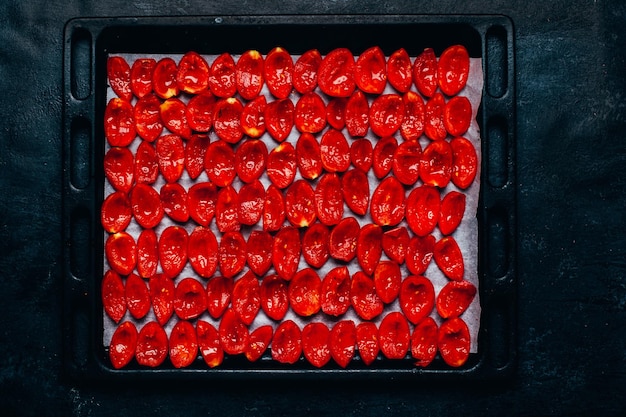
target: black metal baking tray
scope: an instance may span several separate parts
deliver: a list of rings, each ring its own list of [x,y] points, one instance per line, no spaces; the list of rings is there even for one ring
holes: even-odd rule
[[[358,378],[369,377],[420,380],[452,379],[478,381],[504,378],[513,374],[516,360],[516,224],[514,33],[511,19],[499,15],[310,15],[306,16],[218,16],[127,18],[90,18],[70,20],[66,25],[64,36],[63,206],[64,260],[64,367],[68,376],[91,380],[113,378],[121,380],[172,378],[254,378],[277,377]],[[432,47],[438,55],[448,46],[458,43],[465,45],[471,56],[483,58],[484,86],[478,117],[482,140],[481,192],[478,211],[479,233],[479,289],[482,309],[478,349],[462,367],[451,369],[438,359],[426,369],[416,368],[410,358],[398,361],[380,360],[368,368],[355,361],[346,369],[335,367],[316,369],[302,361],[292,366],[284,366],[263,358],[255,364],[232,357],[220,367],[211,370],[198,360],[190,368],[176,369],[166,364],[157,369],[131,367],[115,371],[110,364],[102,340],[103,323],[100,285],[103,269],[103,231],[98,217],[103,195],[104,174],[101,167],[104,153],[103,117],[105,104],[106,56],[111,53],[181,54],[191,50],[209,54],[225,52],[240,53],[248,49],[267,51],[279,44],[295,55],[316,47],[323,55],[335,47],[344,46],[356,53],[376,44],[388,53],[403,46],[414,57],[426,47]]]

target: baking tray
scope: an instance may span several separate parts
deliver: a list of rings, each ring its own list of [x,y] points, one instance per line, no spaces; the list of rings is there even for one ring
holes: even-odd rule
[[[516,361],[516,226],[514,33],[512,20],[502,15],[292,15],[288,16],[220,16],[121,18],[85,18],[69,20],[64,31],[63,163],[64,303],[64,368],[68,376],[88,380],[111,378],[123,380],[170,378],[246,378],[291,377],[359,378],[366,377],[423,380],[449,379],[480,381],[505,378],[513,374]],[[373,45],[379,45],[387,54],[401,47],[414,57],[426,47],[432,47],[438,56],[447,46],[458,43],[465,45],[472,57],[482,57],[484,80],[482,99],[477,118],[482,138],[481,190],[478,211],[478,267],[481,314],[478,349],[461,368],[450,368],[439,359],[424,369],[415,367],[411,358],[393,361],[379,360],[367,368],[356,361],[346,369],[331,366],[317,369],[302,361],[288,367],[263,358],[254,364],[235,356],[216,369],[210,369],[198,360],[188,368],[176,369],[165,363],[156,370],[130,366],[119,371],[112,368],[102,341],[103,321],[100,285],[103,272],[103,232],[99,217],[105,179],[102,167],[104,152],[103,115],[106,102],[106,56],[112,53],[182,54],[191,50],[206,54],[241,53],[248,49],[267,51],[279,44],[295,55],[316,47],[324,55],[335,47],[344,46],[357,53]]]

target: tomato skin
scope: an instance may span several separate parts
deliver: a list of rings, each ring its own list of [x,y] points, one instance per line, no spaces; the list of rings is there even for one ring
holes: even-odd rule
[[[296,272],[289,284],[288,293],[290,305],[293,311],[300,316],[304,317],[308,317],[317,313],[321,307],[320,295],[321,291],[321,279],[313,268],[306,268]]]
[[[172,58],[166,57],[157,62],[152,75],[152,85],[154,93],[160,98],[165,99],[178,95],[179,91],[178,85],[176,81],[176,77],[178,70],[176,62]]]
[[[405,141],[397,147],[392,160],[392,169],[393,173],[402,184],[411,186],[417,182],[420,172],[420,167],[422,156],[422,151],[420,143],[417,141]]]
[[[168,339],[165,330],[156,322],[151,321],[145,324],[138,333],[137,343],[135,357],[139,366],[156,367],[162,364],[167,356],[168,352]]]
[[[320,222],[327,226],[332,226],[338,224],[343,217],[344,208],[343,203],[342,186],[338,175],[333,172],[328,172],[320,178],[314,192],[314,207]]]
[[[165,183],[160,190],[160,196],[164,211],[173,221],[184,223],[189,219],[188,200],[188,196],[186,191],[180,183]]]
[[[443,322],[439,329],[437,343],[438,349],[446,364],[453,367],[460,367],[466,362],[469,357],[470,345],[471,344],[469,330],[466,323],[461,319],[457,317],[453,317]]]
[[[464,96],[454,96],[445,104],[443,116],[444,125],[448,133],[453,136],[461,136],[467,131],[471,123],[471,119],[472,111],[471,104],[468,98]]]
[[[176,97],[172,97],[164,101],[160,106],[160,115],[165,127],[171,132],[181,136],[186,139],[190,138],[192,133],[187,120],[187,112],[185,103]]]
[[[140,234],[137,240],[137,271],[142,278],[148,278],[156,274],[158,265],[158,239],[154,229],[143,229]]]
[[[272,255],[273,237],[267,231],[261,230],[252,230],[248,238],[247,245],[246,261],[249,267],[256,275],[263,276],[268,271],[272,264]]]
[[[317,133],[324,129],[326,125],[326,111],[325,104],[321,97],[316,92],[310,92],[301,96],[295,106],[294,115],[294,123],[296,127],[300,132]]]
[[[449,96],[453,96],[459,93],[466,85],[469,73],[470,60],[468,52],[464,46],[460,45],[452,45],[443,51],[439,59],[437,70],[437,78],[439,86],[444,93]]]
[[[434,253],[434,249],[436,238],[432,235],[428,235],[424,236],[413,236],[410,240],[406,253],[406,265],[410,272],[415,275],[420,275],[425,273],[432,259]]]
[[[379,330],[380,350],[387,359],[395,360],[402,359],[406,356],[409,349],[410,341],[410,330],[409,325],[405,317],[399,312],[391,312],[384,317],[380,324]]]
[[[274,239],[272,250],[272,261],[277,274],[285,280],[290,281],[296,272],[298,267],[301,253],[301,247],[300,234],[298,229],[292,226],[286,226],[279,230]]]
[[[370,212],[373,222],[380,226],[395,226],[400,223],[404,217],[405,209],[405,197],[403,185],[393,176],[389,176],[382,181],[377,187],[371,197]]]
[[[149,93],[137,101],[134,107],[133,112],[136,133],[144,140],[148,142],[152,142],[160,136],[163,130],[163,125],[160,112],[161,101],[153,94]]]
[[[263,75],[268,89],[273,96],[279,100],[287,98],[293,89],[293,74],[294,66],[292,58],[288,52],[283,47],[274,47],[266,56]]]
[[[397,94],[384,94],[375,98],[369,110],[369,122],[372,130],[378,137],[384,137],[393,135],[400,127],[404,118],[405,112],[404,103],[401,96]]]
[[[317,178],[321,175],[323,169],[320,146],[316,138],[311,133],[305,132],[300,135],[295,146],[297,165],[300,173],[302,177],[309,180],[313,180]]]
[[[259,327],[250,333],[249,342],[244,354],[249,361],[254,362],[258,360],[265,352],[270,345],[273,334],[273,329],[271,325],[265,325]]]
[[[393,261],[381,260],[376,266],[373,273],[373,277],[376,293],[384,303],[389,304],[393,302],[398,296],[400,289],[402,280],[401,271],[399,265]]]
[[[320,143],[321,160],[324,168],[327,172],[344,172],[349,168],[350,160],[349,146],[344,134],[340,131],[333,129],[328,129],[322,136]]]
[[[345,266],[339,266],[330,270],[322,280],[321,295],[321,310],[326,314],[333,316],[338,317],[346,313],[350,305],[350,294],[351,282],[348,268]]]
[[[323,58],[318,71],[318,85],[325,94],[332,97],[349,97],[356,88],[356,84],[353,77],[355,62],[352,52],[346,48],[336,48],[331,51]]]
[[[159,259],[164,274],[170,278],[174,278],[181,273],[187,261],[188,255],[188,235],[186,230],[180,226],[169,226],[164,229],[159,238],[158,245]]]
[[[116,272],[123,276],[130,274],[133,270],[136,264],[137,258],[137,250],[134,238],[126,232],[122,231],[109,235],[105,243],[105,250],[106,258],[110,267]]]
[[[372,168],[375,175],[378,179],[382,179],[384,177],[391,171],[393,164],[393,157],[398,146],[397,140],[392,135],[379,139],[373,149],[372,160]]]
[[[136,131],[134,114],[134,110],[132,106],[128,101],[115,97],[110,100],[105,109],[104,122],[104,127],[105,137],[110,146],[114,146],[124,147],[129,145],[135,139]]]
[[[132,98],[133,93],[131,89],[131,70],[129,65],[124,58],[117,56],[112,56],[107,59],[107,77],[112,90],[116,94],[123,100],[130,101]]]
[[[174,312],[175,285],[173,280],[164,274],[155,274],[149,278],[149,289],[152,308],[158,323],[162,326],[166,324]]]
[[[130,86],[133,93],[139,99],[152,92],[152,81],[153,73],[157,63],[155,59],[151,58],[139,58],[132,63],[130,77],[131,75]]]
[[[315,49],[310,49],[303,54],[295,61],[293,72],[293,87],[301,94],[311,93],[317,86],[318,71],[322,61],[322,57],[319,51]]]
[[[360,230],[360,225],[354,217],[345,217],[330,231],[329,248],[330,256],[335,259],[340,261],[349,262],[356,256],[357,246],[357,242]]]
[[[188,245],[188,255],[189,261],[194,271],[202,278],[209,278],[216,272],[218,264],[218,241],[212,230],[206,227],[198,226],[193,230],[189,236]]]
[[[292,144],[288,142],[283,142],[272,150],[268,156],[266,172],[269,179],[278,189],[283,189],[293,182],[296,172],[296,151]]]
[[[247,271],[244,275],[235,282],[232,293],[232,309],[238,316],[245,325],[250,326],[256,317],[261,307],[261,303],[260,288],[258,279],[252,271]]]
[[[209,132],[213,124],[213,120],[216,102],[216,98],[208,91],[204,91],[199,94],[193,96],[186,105],[186,116],[189,127],[197,132]]]
[[[264,111],[264,119],[266,130],[275,141],[279,143],[285,141],[291,132],[294,124],[295,108],[291,99],[286,98],[272,101],[267,104]]]
[[[238,143],[242,138],[244,133],[241,124],[241,120],[244,106],[239,99],[235,97],[229,97],[217,101],[214,108],[213,129],[217,136],[226,142],[233,144]]]
[[[206,152],[204,166],[209,180],[215,185],[219,187],[225,187],[230,185],[235,177],[236,173],[235,163],[236,165],[236,157],[235,153],[230,145],[225,140],[216,140],[218,141],[211,142]]]
[[[361,90],[355,90],[347,101],[344,115],[345,121],[345,125],[350,136],[355,137],[362,137],[366,135],[370,126],[370,121],[369,117],[370,113],[369,105],[367,99]]]
[[[304,233],[302,240],[302,256],[308,264],[315,268],[321,268],[327,261],[330,255],[329,253],[328,242],[330,234],[328,227],[321,223],[312,223]]]
[[[158,159],[154,146],[144,140],[139,145],[136,151],[134,166],[135,173],[134,175],[136,183],[152,184],[157,180],[159,172]]]
[[[413,189],[407,198],[406,203],[406,218],[409,228],[418,236],[425,236],[432,233],[439,219],[440,211],[440,198],[438,190],[434,187],[429,185],[423,185]]]
[[[267,163],[268,151],[264,142],[257,140],[246,140],[237,149],[235,153],[235,170],[238,177],[245,183],[252,183],[260,177],[264,171]]]
[[[172,183],[178,181],[184,169],[185,165],[184,145],[181,137],[177,135],[172,134],[162,136],[157,139],[155,148],[158,159],[159,170],[166,181]]]
[[[227,309],[221,319],[218,330],[221,345],[225,353],[233,355],[243,354],[248,346],[249,340],[249,331],[247,326],[240,319],[233,309]]]
[[[102,205],[100,215],[101,223],[105,231],[109,233],[116,233],[125,230],[130,223],[132,216],[132,210],[130,201],[127,194],[121,191],[115,191],[106,198]]]
[[[217,199],[217,187],[212,182],[198,182],[190,187],[188,191],[188,201],[190,217],[197,223],[202,226],[207,227],[215,215]]]
[[[309,363],[318,368],[321,368],[329,362],[331,358],[331,354],[329,345],[330,335],[330,331],[324,323],[318,322],[310,322],[302,329],[302,346],[304,356]]]
[[[206,290],[207,304],[207,310],[211,317],[217,319],[221,317],[229,306],[231,301],[234,283],[232,279],[222,276],[215,276],[210,278],[207,284]]]
[[[419,92],[426,97],[432,97],[438,86],[438,81],[437,77],[438,71],[437,58],[432,48],[426,48],[416,59],[413,65],[413,81]]]
[[[315,222],[316,218],[315,205],[315,193],[308,181],[300,179],[294,182],[287,190],[285,194],[285,211],[287,219],[294,227],[307,227]]]
[[[364,320],[371,320],[380,315],[383,311],[384,306],[383,302],[378,295],[376,291],[374,281],[364,273],[361,271],[357,271],[352,277],[350,292],[350,298],[351,304],[358,316]]]
[[[425,125],[425,107],[424,102],[420,95],[412,91],[408,91],[402,96],[405,112],[404,117],[400,126],[400,135],[407,141],[415,141],[419,139],[424,131]]]
[[[359,138],[352,142],[350,149],[350,158],[351,162],[354,167],[359,169],[364,172],[368,172],[372,165],[373,159],[373,147],[370,140],[365,138]]]
[[[262,89],[264,82],[263,74],[264,66],[263,56],[256,50],[246,50],[239,58],[235,67],[235,83],[237,91],[241,97],[247,100],[251,100],[258,96]]]
[[[268,231],[278,231],[281,227],[285,220],[286,215],[285,212],[285,204],[282,192],[274,184],[270,184],[266,191],[266,196],[262,218],[263,220],[263,230]]]
[[[462,253],[455,239],[451,236],[446,236],[435,243],[433,256],[437,265],[444,274],[445,276],[454,281],[459,281],[463,280],[464,272],[464,263]]]
[[[340,97],[334,97],[329,100],[326,109],[326,118],[329,125],[334,128],[338,130],[342,130],[345,126],[345,113],[348,99]]]
[[[348,207],[356,214],[362,216],[366,214],[369,204],[369,181],[367,175],[359,169],[353,169],[346,172],[341,179],[341,186],[343,198]]]
[[[261,218],[263,211],[265,199],[265,190],[263,184],[258,180],[245,184],[240,189],[238,199],[238,218],[240,223],[246,225],[255,225]]]
[[[109,358],[114,369],[120,369],[129,364],[135,355],[138,333],[134,324],[129,321],[125,321],[117,327],[111,339],[109,347]]]
[[[415,365],[421,367],[427,367],[434,359],[437,352],[437,343],[438,329],[437,324],[432,317],[426,317],[415,326],[411,339],[411,355],[416,361]]]
[[[468,281],[449,281],[440,291],[436,300],[436,305],[437,311],[441,317],[445,319],[462,315],[467,309],[473,300],[477,292],[476,287]]]
[[[352,360],[354,356],[356,344],[356,327],[354,322],[350,320],[343,320],[336,323],[331,330],[330,335],[330,351],[333,359],[341,368],[346,368]]]
[[[444,196],[441,202],[440,213],[438,224],[438,226],[442,234],[447,235],[451,234],[456,230],[463,218],[466,205],[466,195],[458,191],[452,190]]]
[[[237,231],[228,231],[223,233],[220,242],[218,250],[218,259],[220,270],[223,276],[229,278],[233,277],[244,269],[246,258],[246,242],[242,235]]]
[[[101,285],[102,299],[104,310],[109,317],[116,323],[119,323],[126,313],[127,309],[127,305],[124,282],[118,273],[114,270],[107,270],[104,275]]]
[[[260,138],[266,131],[265,118],[264,113],[267,105],[267,101],[265,95],[261,95],[246,103],[242,111],[240,123],[244,133],[251,138]]]
[[[375,224],[368,223],[362,227],[358,235],[356,253],[358,262],[362,269],[366,274],[371,276],[375,269],[382,255],[382,239],[383,231],[381,227]]]
[[[149,290],[144,280],[132,272],[127,278],[125,285],[126,301],[128,310],[135,319],[142,319],[149,311],[151,306],[150,303],[150,297]]]
[[[387,74],[384,54],[380,47],[374,46],[366,50],[360,54],[355,63],[354,72],[354,81],[359,89],[366,93],[375,94],[381,94],[386,86],[387,80]]]
[[[179,62],[176,75],[176,82],[179,90],[191,94],[197,94],[208,89],[209,83],[210,67],[204,58],[196,52],[190,51],[185,53]]]
[[[198,354],[198,344],[196,330],[190,322],[186,321],[178,321],[171,330],[169,341],[169,354],[170,360],[175,368],[182,368],[187,367],[193,363]]]
[[[148,185],[139,183],[135,185],[131,191],[130,198],[133,214],[135,219],[139,225],[146,229],[152,228],[159,224],[164,215],[164,212],[158,192]]]
[[[478,159],[475,148],[470,141],[463,137],[456,137],[449,142],[452,149],[452,159],[453,157],[451,179],[454,185],[462,189],[467,189],[473,182],[477,173],[478,163]]]
[[[392,260],[394,261],[399,265],[405,262],[405,257],[410,239],[407,229],[403,226],[385,231],[382,238],[382,245],[384,253]]]
[[[211,65],[210,72],[208,79],[208,86],[211,92],[216,96],[222,98],[230,98],[237,92],[236,77],[236,65],[232,56],[228,53],[222,53],[215,59]]]
[[[224,352],[221,346],[218,331],[213,325],[203,320],[198,320],[196,323],[196,328],[198,347],[204,361],[210,368],[214,368],[218,366],[223,362]]]
[[[365,365],[371,365],[377,357],[380,350],[378,329],[374,322],[361,322],[356,327],[356,340],[358,352],[361,359]]]
[[[190,178],[195,179],[201,174],[204,169],[204,162],[206,158],[206,152],[210,142],[209,136],[207,135],[194,134],[187,142],[185,146],[185,168]]]
[[[276,329],[272,340],[271,349],[272,358],[279,363],[293,364],[298,361],[302,353],[301,331],[295,322],[291,320],[287,320],[280,323]]]
[[[424,150],[420,164],[419,173],[423,183],[442,188],[446,187],[451,178],[453,169],[453,156],[452,149],[448,141],[444,140],[437,140],[430,143]]]
[[[263,278],[260,288],[261,307],[267,316],[276,321],[282,320],[285,316],[289,308],[288,287],[287,282],[277,275],[273,274]]]
[[[404,315],[411,323],[416,324],[426,317],[430,315],[435,305],[435,294],[433,284],[427,277],[412,275],[403,280],[400,290],[399,296],[400,306]]]
[[[134,176],[134,165],[132,152],[127,147],[111,147],[107,152],[104,157],[103,165],[106,178],[115,190],[127,193],[132,188]]]
[[[447,134],[444,122],[444,117],[445,99],[441,93],[437,92],[425,103],[424,118],[425,123],[424,128],[424,132],[429,139],[434,140],[442,140],[446,138]]]
[[[412,74],[413,67],[409,56],[407,52],[404,48],[400,48],[392,53],[388,58],[386,67],[387,71],[387,77],[390,84],[398,91],[405,94],[410,88],[413,81]]]

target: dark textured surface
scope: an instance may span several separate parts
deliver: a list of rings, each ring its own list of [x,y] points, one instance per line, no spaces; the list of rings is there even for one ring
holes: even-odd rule
[[[3,92],[0,115],[0,278],[2,285],[0,344],[0,410],[6,415],[104,416],[109,415],[383,415],[591,415],[614,416],[626,414],[626,241],[625,179],[626,75],[626,5],[619,1],[527,2],[517,5],[495,1],[476,6],[449,1],[418,2],[332,1],[308,2],[263,2],[155,1],[62,2],[55,1],[5,2],[0,7],[0,81]],[[72,17],[138,15],[377,13],[505,13],[514,21],[516,38],[518,221],[518,371],[509,384],[413,386],[369,381],[341,385],[321,382],[278,384],[256,382],[225,384],[208,383],[143,386],[87,386],[61,378],[62,340],[61,330],[62,292],[61,184],[62,76],[63,25]]]

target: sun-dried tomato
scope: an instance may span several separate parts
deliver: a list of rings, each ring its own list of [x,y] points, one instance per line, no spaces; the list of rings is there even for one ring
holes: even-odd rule
[[[276,329],[271,344],[271,353],[273,359],[280,363],[293,364],[299,360],[302,353],[301,331],[297,324],[291,320],[287,320],[280,323]]]
[[[171,331],[169,339],[169,358],[175,368],[182,368],[190,366],[194,362],[198,355],[198,343],[196,330],[190,322],[186,321],[178,321],[174,326]]]
[[[208,85],[212,93],[216,96],[222,98],[229,98],[235,95],[237,91],[236,78],[236,65],[233,58],[230,54],[225,52],[221,54],[215,59],[211,65],[210,72],[208,79]]]
[[[206,291],[200,282],[193,278],[187,277],[178,282],[175,289],[174,305],[174,309],[178,317],[183,320],[189,320],[199,317],[206,309]]]
[[[109,346],[109,358],[114,369],[120,369],[129,364],[132,360],[134,358],[137,344],[138,333],[134,324],[130,321],[126,321],[117,326],[112,336]]]
[[[263,74],[264,68],[264,63],[263,56],[256,50],[246,50],[239,58],[236,64],[235,71],[235,80],[236,88],[240,96],[246,100],[251,100],[258,96],[262,89],[264,82]]]
[[[251,271],[249,270],[235,282],[232,292],[232,297],[231,301],[233,310],[245,325],[250,326],[256,317],[261,307],[260,285],[257,276]]]
[[[162,364],[165,360],[168,354],[168,339],[165,330],[156,322],[151,321],[145,324],[141,329],[138,334],[135,356],[138,364],[142,366],[156,367]]]
[[[430,315],[435,305],[435,291],[432,283],[427,277],[412,275],[403,280],[400,291],[399,296],[400,307],[405,316],[411,323],[416,324],[426,317]]]
[[[191,94],[197,94],[206,90],[209,85],[210,67],[204,58],[196,52],[190,51],[183,55],[178,64],[176,76],[176,82],[179,90]]]
[[[346,266],[339,266],[330,270],[322,280],[321,295],[321,308],[324,313],[333,316],[338,317],[346,313],[350,305],[350,293],[351,283],[349,271]]]
[[[125,231],[122,231],[109,235],[105,243],[105,250],[106,258],[110,267],[115,271],[121,275],[127,275],[131,273],[135,267],[137,260],[137,250],[135,241],[133,237]]]
[[[101,285],[102,301],[105,313],[115,322],[119,323],[126,313],[127,309],[127,304],[126,300],[125,287],[121,277],[115,270],[107,270],[103,277]]]
[[[150,296],[152,308],[158,323],[163,326],[167,323],[174,312],[175,285],[173,280],[168,277],[164,274],[156,274],[149,278],[149,284]]]

